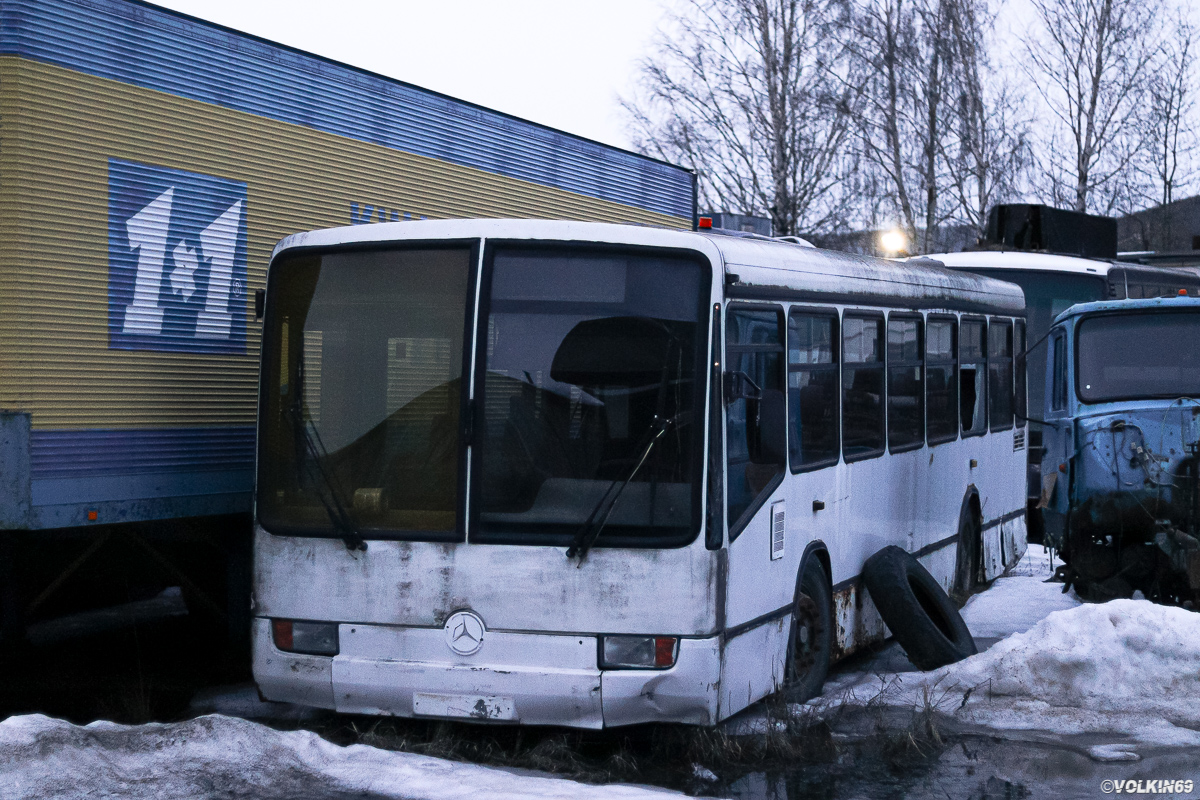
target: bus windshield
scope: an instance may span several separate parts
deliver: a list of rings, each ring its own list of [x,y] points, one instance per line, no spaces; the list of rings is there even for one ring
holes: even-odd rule
[[[1053,321],[1058,314],[1077,303],[1099,301],[1107,298],[1107,284],[1103,276],[1074,273],[1008,269],[970,269],[973,273],[1014,283],[1021,287],[1025,295],[1027,319],[1026,347],[1033,346],[1047,334]],[[1044,343],[1032,348],[1027,360],[1029,408],[1039,409],[1043,408],[1046,350]]]
[[[475,319],[471,278],[476,265],[470,247],[390,247],[386,249],[312,252],[281,256],[271,267],[264,340],[257,513],[262,526],[272,533],[359,539],[461,540],[467,527],[461,513],[473,510],[473,541],[568,544],[591,518],[599,545],[663,545],[689,537],[699,528],[700,423],[695,384],[707,331],[699,327],[709,288],[708,269],[696,260],[635,252],[571,248],[497,249],[489,261],[481,294],[473,419],[464,424],[471,349],[463,343]],[[471,463],[471,497],[466,503],[467,463]]]
[[[483,378],[476,397],[483,414],[477,426],[474,479],[479,541],[569,545],[585,526],[597,531],[599,544],[656,546],[689,541],[699,528],[699,504],[703,393],[697,385],[707,331],[700,325],[709,287],[708,268],[690,258],[627,252],[558,247],[498,249],[491,263],[490,300],[478,360]]]
[[[346,536],[346,526],[365,537],[414,532],[448,539],[459,529],[460,421],[463,343],[467,320],[470,248],[448,249],[397,249],[283,256],[271,266],[264,340],[257,513],[264,528],[278,534]]]
[[[1200,312],[1156,312],[1152,313],[1096,315],[1085,318],[1078,325],[1077,341],[1078,353],[1077,387],[1080,400],[1086,403],[1097,403],[1117,400],[1188,397],[1200,397],[1200,330]]]

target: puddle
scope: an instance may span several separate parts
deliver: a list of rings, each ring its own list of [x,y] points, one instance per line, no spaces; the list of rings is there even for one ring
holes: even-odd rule
[[[1107,794],[1145,794],[1148,787],[1156,797],[1200,798],[1200,764],[1195,751],[1180,749],[1143,750],[1139,745],[1097,745],[1084,738],[1050,742],[1002,740],[984,736],[956,736],[938,755],[906,765],[848,751],[836,764],[806,766],[792,770],[747,774],[713,791],[712,795],[747,800],[797,800],[817,797],[826,800],[869,800],[898,798],[976,800],[1069,800],[1100,797]],[[1178,781],[1192,780],[1194,791],[1173,793],[1144,785],[1146,781]],[[1126,759],[1133,753],[1138,760],[1105,760],[1118,752]],[[1144,782],[1117,793],[1118,783],[1123,790],[1129,781]]]

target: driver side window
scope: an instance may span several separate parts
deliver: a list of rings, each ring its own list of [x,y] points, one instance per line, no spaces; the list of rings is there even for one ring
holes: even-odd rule
[[[732,540],[782,478],[786,457],[783,325],[783,310],[776,307],[735,307],[727,315],[725,394],[726,410],[728,493],[728,523]]]

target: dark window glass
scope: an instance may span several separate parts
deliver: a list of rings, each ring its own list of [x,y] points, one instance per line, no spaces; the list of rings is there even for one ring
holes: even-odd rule
[[[959,385],[960,417],[964,436],[983,434],[987,429],[986,406],[986,330],[984,321],[970,321],[964,320],[960,327]]]
[[[282,257],[272,265],[265,332],[257,509],[260,521],[268,531],[319,536],[349,536],[348,526],[366,537],[396,535],[419,539],[421,534],[452,535],[458,526],[459,491],[461,376],[471,257],[468,249],[426,249],[314,254]]]
[[[924,422],[923,349],[921,340],[922,324],[919,319],[898,318],[892,317],[887,324],[888,418],[888,441],[892,450],[897,451],[921,446],[924,442]]]
[[[926,331],[926,381],[928,441],[934,443],[955,440],[959,435],[958,401],[957,340],[957,322],[949,319],[929,319]]]
[[[704,342],[702,290],[708,280],[700,263],[683,258],[597,249],[499,248],[492,259],[490,297],[477,357],[483,377],[477,399],[473,460],[476,479],[472,502],[478,513],[477,541],[568,544],[590,520],[604,519],[597,545],[665,545],[689,540],[699,529],[700,452],[704,427],[696,417]]]
[[[1018,418],[1017,425],[1024,425],[1028,415],[1027,400],[1027,362],[1024,352],[1026,347],[1025,322],[1019,319],[1015,324],[1014,330],[1015,400],[1015,411]]]
[[[731,390],[727,399],[726,411],[728,498],[728,518],[732,536],[736,536],[739,518],[765,497],[783,471],[785,462],[783,345],[781,336],[782,311],[733,307],[727,315],[726,361]]]
[[[882,452],[885,438],[884,423],[884,405],[883,320],[878,318],[845,316],[843,326],[843,370],[842,375],[843,453],[848,461]]]
[[[1066,358],[1065,335],[1059,334],[1053,338],[1053,380],[1051,409],[1057,411],[1064,410],[1066,406]]]
[[[989,350],[988,363],[989,385],[989,420],[992,431],[1009,429],[1013,423],[1013,369],[1012,346],[1012,325],[1009,321],[992,319],[988,333],[988,344]]]
[[[838,370],[836,357],[837,325],[836,314],[793,312],[788,319],[788,355],[789,449],[793,469],[836,463],[838,458]]]
[[[1110,272],[1112,283],[1107,286],[1103,277],[1093,274],[1048,272],[1012,269],[973,269],[972,272],[1018,284],[1024,290],[1029,342],[1037,342],[1047,335],[1056,316],[1067,308],[1077,303],[1101,300],[1109,296],[1109,289],[1119,289],[1122,297],[1124,290],[1123,278]],[[1028,358],[1028,394],[1030,406],[1040,414],[1046,401],[1046,373],[1049,349],[1044,343],[1034,347]]]
[[[1087,403],[1129,399],[1200,397],[1200,313],[1156,311],[1152,313],[1120,314],[1085,317],[1077,326],[1077,389],[1080,400]]]

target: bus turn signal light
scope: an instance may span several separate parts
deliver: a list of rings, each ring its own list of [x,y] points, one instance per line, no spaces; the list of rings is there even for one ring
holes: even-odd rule
[[[334,623],[303,622],[283,619],[271,619],[273,643],[281,651],[313,655],[333,656],[339,653],[338,625]]]
[[[608,636],[602,638],[601,653],[601,668],[636,668],[663,669],[673,667],[677,658],[679,641],[678,637],[621,636]]]

